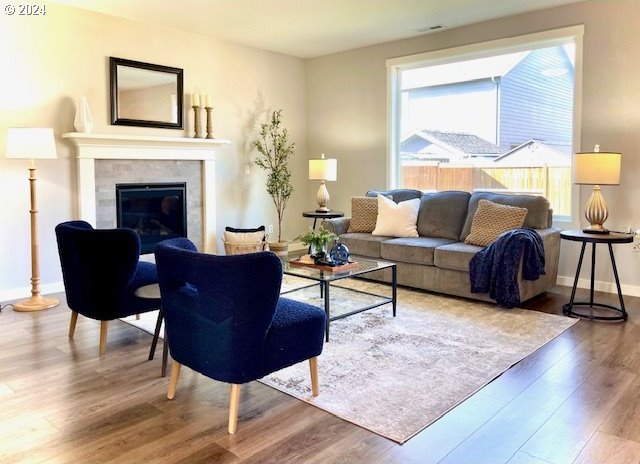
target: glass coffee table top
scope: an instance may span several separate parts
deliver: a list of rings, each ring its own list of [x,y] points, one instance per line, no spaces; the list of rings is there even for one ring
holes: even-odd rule
[[[379,270],[395,267],[395,263],[380,260],[366,259],[358,257],[353,257],[354,262],[354,266],[347,269],[335,271],[327,271],[311,267],[303,266],[297,266],[293,265],[288,261],[283,263],[283,272],[287,275],[296,276],[323,282],[333,281],[356,276]]]

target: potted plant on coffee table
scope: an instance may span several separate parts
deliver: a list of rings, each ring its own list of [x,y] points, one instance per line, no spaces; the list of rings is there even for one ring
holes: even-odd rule
[[[294,142],[289,142],[287,129],[281,127],[281,120],[282,108],[273,112],[269,122],[260,125],[259,137],[251,145],[258,151],[258,155],[254,161],[256,165],[263,169],[267,172],[266,187],[267,193],[271,196],[278,215],[278,241],[270,244],[270,249],[279,256],[286,257],[288,250],[288,243],[282,241],[282,221],[287,203],[294,189],[291,180],[291,173],[288,167],[288,161],[294,153],[295,146]]]
[[[322,225],[316,230],[310,227],[308,231],[300,235],[298,238],[301,242],[309,248],[311,258],[324,258],[327,253],[327,244],[337,238],[335,234],[326,229]]]

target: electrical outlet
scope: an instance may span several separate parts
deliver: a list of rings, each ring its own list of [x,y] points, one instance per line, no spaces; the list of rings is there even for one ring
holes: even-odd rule
[[[267,233],[269,234],[273,234],[274,230],[273,225],[268,225],[267,228]]]

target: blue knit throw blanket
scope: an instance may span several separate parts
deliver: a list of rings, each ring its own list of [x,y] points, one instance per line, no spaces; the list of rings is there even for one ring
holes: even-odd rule
[[[522,228],[505,232],[494,243],[477,253],[470,262],[471,293],[488,293],[491,298],[496,300],[499,305],[508,308],[512,308],[520,304],[520,296],[517,275],[521,255],[523,259],[522,277],[526,280],[535,280],[544,275],[545,260],[543,242],[538,233],[531,229]]]

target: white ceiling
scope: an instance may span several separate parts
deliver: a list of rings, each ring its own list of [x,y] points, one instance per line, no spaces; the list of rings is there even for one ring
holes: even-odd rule
[[[442,24],[452,28],[500,17],[576,2],[582,0],[52,0],[60,3],[151,24],[160,25],[222,39],[249,46],[304,58],[314,57],[365,46],[425,34],[430,26]]]

